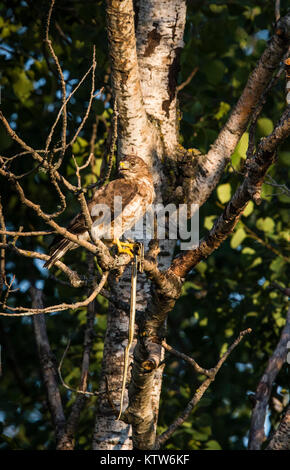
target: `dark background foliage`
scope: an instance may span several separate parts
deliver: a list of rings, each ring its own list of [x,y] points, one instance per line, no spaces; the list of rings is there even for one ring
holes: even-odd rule
[[[250,393],[254,392],[285,323],[286,300],[282,293],[269,288],[271,282],[276,281],[285,287],[287,282],[287,227],[289,196],[279,188],[264,183],[261,206],[255,207],[251,202],[232,236],[206,261],[200,263],[190,275],[168,323],[168,343],[177,349],[191,355],[204,367],[213,367],[221,354],[242,329],[250,327],[254,330],[233,353],[190,418],[168,442],[167,447],[175,449],[241,449],[246,446],[251,414]],[[273,31],[274,1],[188,1],[187,25],[178,83],[182,83],[197,66],[198,71],[190,83],[179,94],[181,113],[180,128],[182,145],[205,152],[214,140],[241,92],[249,75]],[[48,2],[14,1],[0,2],[0,23],[1,109],[11,125],[26,142],[36,149],[42,149],[61,102],[60,85],[55,66],[43,42]],[[102,96],[94,100],[93,109],[83,131],[66,157],[60,170],[72,181],[76,183],[71,153],[81,162],[88,156],[93,125],[97,122],[97,136],[94,148],[95,159],[85,172],[84,185],[94,182],[100,177],[103,156],[107,152],[111,126],[112,110],[109,75],[110,71],[105,24],[105,2],[93,0],[86,1],[58,0],[53,13],[51,31],[54,47],[63,68],[68,92],[75,86],[91,65],[93,44],[97,48],[96,90],[105,87]],[[54,449],[54,436],[39,366],[31,319],[0,318],[0,339],[2,347],[2,370],[0,400],[0,449]],[[11,305],[31,305],[29,288],[32,284],[44,290],[46,304],[51,305],[57,301],[72,301],[87,293],[61,284],[48,277],[47,271],[42,269],[43,262],[20,257],[8,252],[6,270],[9,279],[15,274],[14,288],[19,289],[10,296]],[[71,345],[64,361],[62,373],[65,383],[78,387],[86,310],[80,309],[48,315],[46,319],[51,346],[59,363],[69,338]],[[167,355],[160,410],[159,431],[163,431],[184,407],[201,380],[183,363]],[[248,140],[246,132],[236,149],[232,160],[215,191],[200,212],[200,235],[205,234],[241,181]],[[2,179],[0,190],[8,229],[40,230],[47,228],[33,213],[21,205],[16,195]],[[60,202],[45,173],[31,174],[22,180],[27,195],[52,213]],[[90,371],[90,389],[97,391],[106,321],[107,300],[98,296],[95,328],[95,340]],[[271,91],[258,123],[257,139],[269,133],[285,105],[285,82],[283,77]],[[86,110],[91,85],[89,76],[71,101],[68,110],[69,131],[72,136]],[[91,398],[83,412],[77,438],[77,448],[90,449],[96,398]],[[286,183],[290,154],[288,141],[279,151],[278,162],[269,174],[281,185]],[[289,365],[285,364],[274,386],[273,395],[285,406],[289,397]],[[46,253],[51,237],[18,238],[17,246]],[[0,155],[9,156],[21,151],[0,126]],[[67,263],[81,272],[86,270],[86,253],[80,249],[66,256]],[[59,220],[65,224],[79,209],[77,200],[70,195],[67,209]],[[280,418],[271,401],[265,430],[269,434]],[[14,169],[19,175],[33,168],[32,159],[24,155]],[[62,387],[62,395],[66,410],[71,408],[75,395]],[[54,145],[59,145],[60,126],[55,134]]]

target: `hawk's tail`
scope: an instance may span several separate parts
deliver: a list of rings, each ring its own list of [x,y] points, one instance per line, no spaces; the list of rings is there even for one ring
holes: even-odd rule
[[[65,238],[61,238],[58,242],[55,243],[54,242],[50,251],[50,257],[43,266],[45,268],[50,269],[59,259],[63,257],[65,253],[71,249],[74,245],[74,243],[69,240]]]

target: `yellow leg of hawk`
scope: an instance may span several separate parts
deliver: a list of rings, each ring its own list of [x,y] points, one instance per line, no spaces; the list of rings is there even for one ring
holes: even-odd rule
[[[118,253],[126,253],[130,255],[130,257],[134,258],[133,249],[134,251],[135,244],[133,243],[126,242],[122,242],[118,239],[114,239],[112,243],[116,245],[118,249]]]

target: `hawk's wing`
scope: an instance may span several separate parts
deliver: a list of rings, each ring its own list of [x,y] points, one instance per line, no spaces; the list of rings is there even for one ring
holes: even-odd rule
[[[104,204],[109,208],[112,216],[112,222],[118,214],[114,214],[114,198],[117,196],[122,198],[122,210],[131,202],[138,192],[138,186],[134,182],[123,179],[116,179],[97,190],[95,192],[92,198],[88,203],[88,208],[91,215],[93,207],[97,204]],[[50,258],[44,265],[44,267],[49,268],[69,250],[75,247],[75,244],[66,238],[59,235],[54,238],[54,239],[50,247]],[[68,225],[67,230],[72,233],[79,236],[84,239],[88,239],[89,237],[83,213],[79,213]],[[96,216],[91,216],[93,223],[96,219]]]

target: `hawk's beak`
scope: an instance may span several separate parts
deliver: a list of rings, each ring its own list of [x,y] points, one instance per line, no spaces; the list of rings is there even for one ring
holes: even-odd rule
[[[128,162],[124,161],[121,161],[119,165],[119,169],[122,170],[129,170],[129,166]]]

